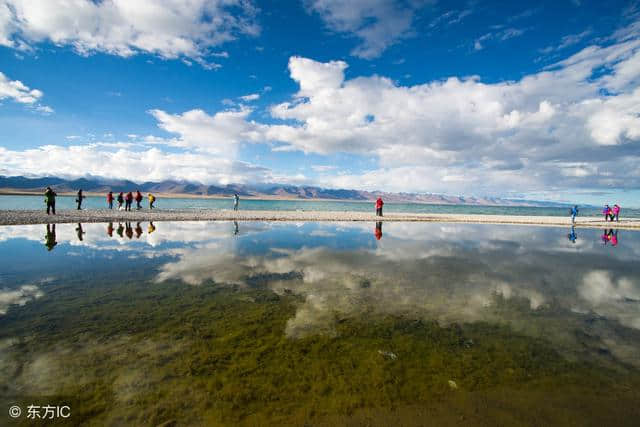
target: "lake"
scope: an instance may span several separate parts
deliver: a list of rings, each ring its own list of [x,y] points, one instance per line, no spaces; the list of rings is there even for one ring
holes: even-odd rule
[[[445,205],[414,203],[393,203],[389,202],[384,205],[385,212],[392,213],[442,213],[465,214],[505,215],[544,216],[569,216],[569,207],[487,206],[461,205]],[[312,211],[334,211],[367,212],[373,211],[373,202],[349,201],[280,200],[250,200],[240,199],[240,210],[258,210],[293,211],[297,210]],[[154,205],[158,209],[233,209],[233,199],[190,198],[159,198]],[[0,195],[0,210],[21,210],[28,209],[32,210],[45,209],[43,196],[20,196]],[[83,203],[83,209],[103,209],[107,207],[105,197],[88,196]],[[56,209],[76,209],[75,196],[57,196]],[[622,207],[621,218],[640,218],[640,209]],[[602,209],[591,207],[580,207],[580,216],[600,216]],[[143,202],[144,209],[148,208],[148,202],[145,198]]]
[[[637,425],[640,407],[640,233],[631,231],[434,223],[388,223],[136,222],[132,223],[0,226],[0,400],[6,406],[69,406],[70,418],[56,420],[70,424],[101,425],[423,425],[426,419],[436,425]]]

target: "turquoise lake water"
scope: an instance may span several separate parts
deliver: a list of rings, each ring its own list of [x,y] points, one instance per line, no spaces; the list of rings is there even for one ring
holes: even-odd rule
[[[441,213],[536,216],[568,216],[568,208],[562,207],[526,207],[492,206],[442,205],[411,203],[385,203],[385,212],[402,213]],[[339,201],[302,201],[240,200],[240,209],[247,210],[260,210],[293,211],[297,210],[314,211],[354,211],[359,212],[374,211],[373,202]],[[213,199],[195,198],[191,199],[177,198],[161,198],[156,201],[155,207],[159,209],[231,209],[233,205],[232,199]],[[6,210],[13,209],[44,209],[43,196],[0,196],[0,209]],[[83,204],[84,208],[91,209],[106,208],[106,202],[104,197],[87,197]],[[57,209],[68,209],[75,208],[75,196],[58,196],[57,201]],[[595,216],[600,215],[600,208],[580,208],[580,216]],[[623,206],[621,217],[640,217],[640,209],[628,209]],[[146,198],[142,205],[147,209],[148,205]]]

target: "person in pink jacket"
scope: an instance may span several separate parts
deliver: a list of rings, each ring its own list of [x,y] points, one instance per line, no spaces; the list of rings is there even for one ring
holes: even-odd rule
[[[616,203],[612,209],[613,216],[615,217],[615,221],[618,222],[619,220],[620,206],[617,204]]]

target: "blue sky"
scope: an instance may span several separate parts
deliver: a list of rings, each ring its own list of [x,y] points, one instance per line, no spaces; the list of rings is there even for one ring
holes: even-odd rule
[[[597,203],[603,199],[639,206],[640,114],[640,6],[638,2],[555,1],[530,3],[514,2],[391,0],[329,0],[273,1],[221,0],[130,2],[123,0],[88,1],[0,0],[0,175],[102,176],[140,181],[176,179],[215,184],[267,182],[320,185],[324,187],[497,196]]]

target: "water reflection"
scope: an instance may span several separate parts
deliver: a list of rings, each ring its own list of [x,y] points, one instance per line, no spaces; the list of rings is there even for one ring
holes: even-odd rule
[[[57,244],[56,237],[56,226],[55,224],[49,225],[51,224],[47,224],[46,226],[45,245],[46,246],[48,251],[52,251]]]
[[[423,378],[437,379],[449,393],[456,384],[458,394],[494,381],[527,389],[531,380],[565,382],[560,363],[550,366],[549,355],[603,372],[636,372],[640,365],[640,233],[626,232],[622,243],[616,230],[605,230],[607,249],[601,243],[601,230],[581,229],[579,239],[556,228],[453,224],[386,223],[384,244],[375,243],[383,225],[376,222],[372,238],[370,223],[244,223],[241,234],[237,222],[163,222],[157,231],[154,224],[119,223],[113,239],[114,224],[84,224],[82,242],[75,234],[76,224],[60,224],[46,227],[46,240],[56,252],[42,251],[42,226],[0,227],[0,319],[10,332],[0,337],[0,373],[12,372],[17,380],[7,381],[8,387],[31,387],[84,386],[83,379],[104,381],[106,370],[115,375],[95,390],[128,402],[150,391],[159,396],[179,385],[166,378],[181,378],[186,372],[207,382],[193,394],[210,396],[231,383],[234,400],[241,389],[262,396],[282,390],[283,370],[274,371],[268,379],[263,368],[255,380],[256,366],[289,369],[302,366],[312,385],[326,381],[326,370],[317,367],[321,360],[341,365],[349,393],[361,389],[369,377],[407,386],[409,395]],[[40,333],[57,333],[60,341],[32,350],[41,338]],[[302,395],[325,396],[318,390],[301,387]],[[429,368],[427,376],[416,379],[415,369]],[[84,369],[80,372],[62,369],[63,363]],[[504,353],[506,348],[521,348],[522,353]],[[3,354],[4,338],[14,340]],[[536,366],[543,366],[545,378],[534,372]],[[95,360],[100,360],[94,372],[87,368]],[[414,351],[416,342],[425,346],[421,353]],[[469,372],[489,367],[473,378]],[[27,255],[34,261],[27,266],[22,261]],[[209,379],[220,374],[220,386]],[[514,380],[513,368],[523,374]],[[50,381],[39,381],[43,371]],[[615,238],[617,250],[609,250]],[[370,387],[379,391],[379,381]],[[309,356],[317,348],[321,355]]]
[[[87,233],[84,231],[81,223],[78,223],[76,228],[75,230],[79,241],[83,241],[83,235]]]
[[[577,239],[577,235],[575,231],[575,227],[573,226],[572,226],[568,235],[568,239],[574,244],[575,244]]]
[[[617,246],[619,242],[618,237],[618,230],[616,229],[608,229],[610,230],[605,229],[604,228],[603,233],[601,236],[601,240],[605,246],[609,244],[613,247]]]
[[[377,221],[375,227],[374,233],[376,240],[380,240],[381,239],[383,234],[382,231],[382,221]]]

